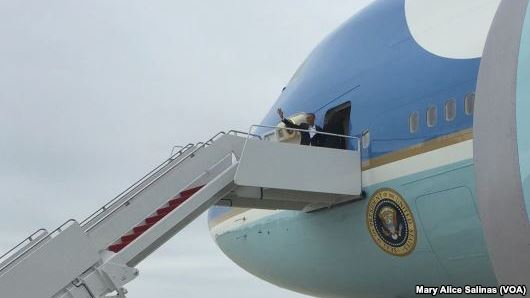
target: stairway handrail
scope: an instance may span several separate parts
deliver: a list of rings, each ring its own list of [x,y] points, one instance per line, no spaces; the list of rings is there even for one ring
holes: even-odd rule
[[[237,130],[231,130],[226,134],[230,134],[232,133],[237,136],[238,134],[242,134],[243,135],[256,137],[260,139],[262,139],[262,137],[260,135],[251,133],[250,132],[246,132]]]
[[[121,192],[101,207],[91,214],[80,223],[82,227],[83,226],[107,210],[116,202],[122,198],[134,188],[136,187],[146,180],[163,167],[186,151],[194,146],[194,144],[190,143],[185,146],[183,146],[180,150],[173,154],[173,150],[169,158],[165,160],[150,171],[123,191]]]
[[[57,233],[62,231],[62,230],[66,225],[70,223],[77,222],[77,221],[73,219],[69,219],[64,223],[50,233],[48,233],[48,234],[29,246],[16,257],[12,260],[5,264],[0,267],[0,272],[2,271],[21,258],[23,255],[37,246],[45,240],[51,237]],[[3,257],[11,252],[18,247],[29,238],[34,235],[40,231],[44,231],[48,232],[44,229],[39,229],[29,237],[28,237],[16,246],[13,248],[7,253],[2,256]],[[30,244],[31,242],[27,243]]]
[[[37,234],[45,233],[49,232],[46,229],[42,228],[40,228],[30,235],[21,241],[16,245],[13,247],[8,251],[1,256],[0,257],[0,263],[2,263],[2,260],[7,256],[25,243],[29,240],[28,244],[31,243]],[[4,267],[0,270],[1,271]]]
[[[310,130],[285,127],[272,126],[268,125],[263,125],[253,124],[255,125],[251,125],[248,134],[248,136],[252,136],[256,135],[251,133],[254,128],[271,128],[275,130],[291,130],[305,132],[311,132]],[[331,133],[320,131],[312,131],[313,133],[318,134],[327,135],[357,140],[357,149],[351,151],[357,151],[361,152],[360,143],[360,138],[356,136],[344,135]]]
[[[207,141],[203,143],[204,142],[197,143],[194,150],[176,163],[167,169],[160,175],[155,179],[144,186],[133,194],[130,198],[125,201],[120,203],[118,206],[98,220],[93,224],[89,227],[85,229],[85,232],[89,232],[103,221],[113,214],[123,206],[126,205],[133,199],[141,192],[151,185],[177,166],[181,164],[188,159],[196,155],[195,153],[207,146],[208,146],[220,136],[233,133],[234,135],[240,134],[251,135],[250,133],[235,130],[231,130],[227,132],[221,131],[216,134]],[[261,139],[260,135],[256,135],[252,135],[258,137]]]

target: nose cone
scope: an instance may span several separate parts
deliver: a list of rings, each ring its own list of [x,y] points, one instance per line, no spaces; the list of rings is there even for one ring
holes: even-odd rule
[[[530,284],[530,187],[529,183],[530,163],[530,14],[527,0],[522,1],[503,0],[500,6],[490,31],[481,62],[477,87],[477,95],[474,119],[474,154],[478,207],[491,261],[499,284]]]

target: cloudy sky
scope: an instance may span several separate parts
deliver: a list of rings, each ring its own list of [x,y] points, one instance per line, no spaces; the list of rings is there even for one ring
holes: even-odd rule
[[[171,146],[204,140],[219,131],[234,128],[246,130],[251,124],[258,123],[274,102],[280,91],[299,65],[319,40],[369,2],[369,0],[296,0],[168,1],[104,0],[82,1],[0,0],[0,211],[0,250],[4,251],[39,227],[54,228],[69,218],[81,220],[168,156]],[[203,215],[138,267],[142,276],[128,286],[131,298],[156,297],[207,297],[303,297],[264,282],[243,271],[224,256],[210,238]]]

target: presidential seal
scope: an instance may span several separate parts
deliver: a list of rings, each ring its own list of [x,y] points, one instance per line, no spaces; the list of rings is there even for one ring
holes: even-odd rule
[[[376,191],[371,197],[368,203],[366,218],[368,229],[372,238],[381,249],[390,254],[397,256],[404,256],[408,255],[414,250],[416,243],[416,228],[414,219],[409,207],[400,194],[393,190],[388,188],[384,188]]]

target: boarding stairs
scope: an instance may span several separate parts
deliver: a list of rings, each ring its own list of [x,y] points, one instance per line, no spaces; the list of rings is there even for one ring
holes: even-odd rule
[[[76,298],[125,297],[124,285],[137,277],[140,272],[134,267],[207,209],[215,205],[248,208],[298,210],[302,212],[314,211],[361,198],[361,183],[360,154],[358,150],[343,150],[295,145],[262,140],[259,136],[235,131],[219,133],[206,142],[185,146],[129,188],[81,222],[70,220],[52,232],[40,229],[0,258],[0,296],[23,298]]]

